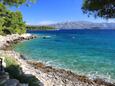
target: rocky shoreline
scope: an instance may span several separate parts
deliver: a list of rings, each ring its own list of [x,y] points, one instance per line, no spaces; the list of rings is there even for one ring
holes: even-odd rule
[[[35,76],[39,79],[42,84],[40,85],[43,86],[115,86],[115,83],[113,83],[107,82],[101,79],[94,79],[92,80],[85,76],[78,75],[71,72],[72,71],[68,71],[61,69],[57,69],[50,66],[47,66],[40,62],[33,61],[29,61],[24,58],[24,56],[19,53],[12,50],[6,50],[6,48],[11,46],[13,44],[20,42],[24,40],[27,40],[32,39],[37,37],[35,35],[27,34],[20,35],[16,34],[12,34],[14,35],[10,35],[3,37],[4,36],[0,36],[0,55],[12,57],[16,59],[19,63],[21,68],[22,68],[22,71],[26,74],[31,74]]]
[[[13,44],[15,44],[25,40],[29,40],[37,37],[36,35],[28,34],[21,34],[23,35],[15,34],[11,34],[13,35],[1,36],[0,34],[0,50],[5,50]]]

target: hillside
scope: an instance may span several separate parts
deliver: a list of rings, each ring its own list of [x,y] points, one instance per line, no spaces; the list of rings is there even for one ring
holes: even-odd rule
[[[48,26],[50,26],[54,27],[58,29],[115,29],[115,23],[95,23],[83,21],[79,21],[77,22],[67,22],[52,24]]]

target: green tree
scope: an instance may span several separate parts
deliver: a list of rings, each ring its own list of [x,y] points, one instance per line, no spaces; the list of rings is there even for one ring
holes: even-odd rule
[[[26,26],[24,21],[23,23],[23,18],[21,12],[17,11],[15,12],[13,12],[9,10],[1,3],[0,4],[0,34],[12,34],[16,33],[21,34],[26,32]]]
[[[6,9],[4,5],[0,3],[0,34],[3,34],[4,24],[5,20],[4,17],[5,19]]]
[[[23,17],[21,13],[22,12],[18,12],[20,11],[13,12],[7,9],[8,6],[19,6],[23,4],[26,4],[35,0],[0,0],[0,34],[3,34],[1,35],[6,34],[15,34],[16,33],[21,34],[26,32],[26,25],[24,21],[23,22]]]
[[[4,35],[3,34],[3,30],[4,26],[3,28],[4,20],[3,18],[0,18],[0,34]]]
[[[6,16],[4,18],[4,22],[3,26],[6,26],[1,30],[6,34],[15,34],[16,33],[21,34],[26,32],[26,25],[24,21],[23,23],[23,18],[21,12],[17,11],[16,12],[12,12],[8,10]]]
[[[12,6],[19,6],[23,4],[27,4],[31,2],[35,2],[37,0],[0,0],[1,3],[5,5]]]
[[[115,18],[115,0],[84,0],[83,4],[82,9],[84,13],[88,14],[88,16],[93,15],[96,17],[98,16],[106,19],[111,18]]]

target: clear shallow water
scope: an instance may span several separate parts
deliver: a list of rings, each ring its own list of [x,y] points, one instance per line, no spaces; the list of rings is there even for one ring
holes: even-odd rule
[[[115,30],[61,30],[57,31],[42,31],[32,32],[30,33],[38,34],[41,36],[51,36],[45,39],[41,38],[39,38],[35,39],[21,43],[18,44],[14,46],[14,49],[19,52],[20,52],[28,57],[28,59],[40,60],[41,61],[49,65],[53,65],[52,66],[61,68],[68,69],[76,73],[79,73],[95,75],[99,75],[109,78],[115,79]]]

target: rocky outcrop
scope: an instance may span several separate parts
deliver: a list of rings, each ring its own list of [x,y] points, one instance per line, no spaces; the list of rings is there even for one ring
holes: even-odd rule
[[[20,83],[17,79],[11,79],[9,78],[9,74],[6,72],[0,72],[0,86],[28,86],[28,84],[24,84]]]
[[[4,84],[4,86],[20,86],[20,84],[18,80],[14,79],[8,79]]]
[[[20,42],[20,41],[32,39],[38,37],[36,35],[28,34],[21,34],[23,35],[15,34],[11,34],[13,35],[1,36],[0,34],[0,48],[1,50],[6,49],[6,48],[11,46],[13,44]]]
[[[23,35],[15,34],[11,34],[13,35],[1,36],[0,34],[0,50],[6,50],[7,48],[8,47],[9,47],[13,44],[20,42],[24,40],[27,40],[32,39],[37,37],[37,36],[29,34],[21,34]],[[1,61],[0,68],[1,68],[0,73],[0,86],[28,86],[28,84],[22,84],[16,79],[10,79],[9,74],[7,72],[6,73],[4,69],[6,66],[4,59],[5,59],[1,54],[3,52],[0,52],[0,56]],[[6,56],[5,53],[4,55]]]

